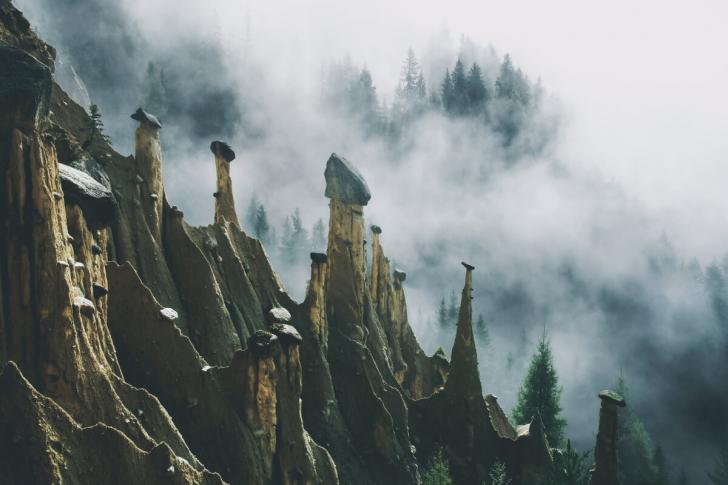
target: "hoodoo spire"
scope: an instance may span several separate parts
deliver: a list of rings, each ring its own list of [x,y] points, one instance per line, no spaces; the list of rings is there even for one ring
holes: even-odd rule
[[[146,112],[140,107],[130,117],[140,123],[136,130],[135,143],[135,158],[137,169],[136,181],[138,186],[137,194],[151,233],[157,242],[161,244],[163,201],[162,157],[159,130],[162,125],[155,116]]]
[[[326,187],[325,196],[331,199],[330,206],[329,238],[327,248],[329,267],[329,283],[327,289],[327,299],[328,313],[336,312],[336,321],[347,325],[352,324],[361,325],[363,320],[365,277],[365,258],[363,208],[372,196],[366,182],[355,167],[344,158],[332,153],[327,163],[325,171]]]
[[[466,268],[464,288],[463,287],[455,340],[452,351],[450,374],[446,388],[459,388],[462,393],[482,395],[482,389],[479,376],[476,347],[473,336],[472,313],[472,273],[475,267],[465,262],[461,263]]]
[[[618,427],[618,408],[626,406],[625,399],[614,391],[604,390],[598,395],[601,400],[599,423],[595,452],[595,464],[591,472],[590,485],[619,485],[617,455]]]
[[[215,223],[222,224],[224,220],[234,224],[240,229],[240,225],[236,213],[230,175],[230,164],[235,158],[235,154],[228,144],[221,141],[213,141],[210,146],[211,151],[214,155],[215,159],[217,178],[217,188],[214,194],[215,200]]]

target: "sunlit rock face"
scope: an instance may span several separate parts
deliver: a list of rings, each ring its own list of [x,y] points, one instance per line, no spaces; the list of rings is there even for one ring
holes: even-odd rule
[[[0,363],[4,364],[0,434],[0,448],[15,451],[11,456],[3,454],[0,476],[17,478],[16,483],[45,483],[74,480],[81,472],[88,473],[88,463],[112,460],[130,477],[148,477],[147,460],[162,441],[196,471],[202,468],[158,401],[146,391],[132,387],[123,378],[113,342],[107,326],[108,284],[105,268],[111,242],[110,218],[96,217],[99,201],[65,197],[56,145],[57,138],[66,134],[47,117],[50,107],[60,113],[63,97],[52,84],[51,70],[21,50],[3,45],[0,49],[3,65],[0,81],[0,176],[5,183],[0,200],[0,252]],[[9,4],[1,5],[2,36],[15,35],[16,44],[36,53],[53,52],[39,41]],[[105,428],[113,459],[93,452],[100,443],[92,431],[81,431],[81,426]],[[60,439],[70,454],[49,453],[48,442]],[[27,80],[22,86],[6,79],[5,72]],[[135,459],[146,462],[134,471],[128,468]],[[188,483],[202,483],[207,479],[200,474]],[[35,458],[45,460],[47,467],[39,468]],[[32,436],[22,445],[18,444],[32,429]],[[138,419],[138,411],[144,409],[146,419]]]

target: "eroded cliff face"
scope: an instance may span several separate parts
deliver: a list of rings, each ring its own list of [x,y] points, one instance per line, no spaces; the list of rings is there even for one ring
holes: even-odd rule
[[[472,335],[470,273],[468,268],[451,367],[442,352],[428,358],[417,343],[407,316],[404,271],[391,269],[380,240],[381,228],[373,230],[371,274],[367,274],[363,211],[372,195],[362,175],[344,158],[333,154],[326,164],[326,196],[331,199],[327,254],[313,253],[308,293],[302,304],[291,300],[271,267],[261,243],[242,232],[236,213],[229,170],[235,153],[221,141],[211,143],[217,177],[214,225],[193,228],[165,197],[159,120],[140,108],[131,116],[137,123],[135,156],[119,156],[102,137],[90,136],[90,117],[52,82],[53,50],[34,35],[20,13],[5,1],[0,4],[0,175],[4,182],[0,203],[0,344],[0,451],[0,474],[22,483],[96,483],[105,479],[115,483],[348,484],[419,484],[421,479],[418,463],[426,463],[436,446],[444,447],[459,485],[483,479],[494,458],[506,460],[516,483],[526,483],[526,471],[550,464],[548,446],[536,421],[522,434],[511,429],[495,400],[483,399]]]

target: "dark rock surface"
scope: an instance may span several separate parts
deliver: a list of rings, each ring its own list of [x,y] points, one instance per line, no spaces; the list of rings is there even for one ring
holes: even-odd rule
[[[348,160],[333,153],[327,162],[325,171],[326,187],[325,196],[329,198],[336,199],[346,203],[366,206],[371,197],[371,194],[368,186],[362,175],[359,172]]]
[[[210,146],[210,149],[213,154],[217,156],[220,156],[229,163],[235,159],[235,153],[232,149],[227,143],[220,141],[213,141]]]
[[[157,118],[157,117],[145,111],[140,107],[130,116],[134,120],[144,124],[147,124],[153,127],[158,129],[162,127],[161,122]]]

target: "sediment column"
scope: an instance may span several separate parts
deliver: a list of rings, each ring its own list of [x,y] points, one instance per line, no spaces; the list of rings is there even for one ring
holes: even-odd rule
[[[161,144],[159,134],[159,130],[162,125],[156,117],[139,108],[136,112],[132,114],[131,118],[139,122],[136,132],[135,141],[135,158],[137,169],[136,181],[138,185],[138,197],[151,233],[157,242],[161,244],[161,230],[163,206],[163,188]]]
[[[601,402],[598,431],[595,452],[595,464],[591,471],[590,485],[619,485],[618,474],[617,449],[618,433],[618,407],[625,407],[626,403],[622,396],[610,390],[604,390],[598,394]]]
[[[215,224],[222,224],[224,220],[234,224],[240,229],[240,224],[236,213],[230,175],[230,164],[235,158],[235,154],[228,144],[220,141],[212,141],[210,148],[215,157],[216,170],[217,176],[217,188],[214,194],[215,200]]]

